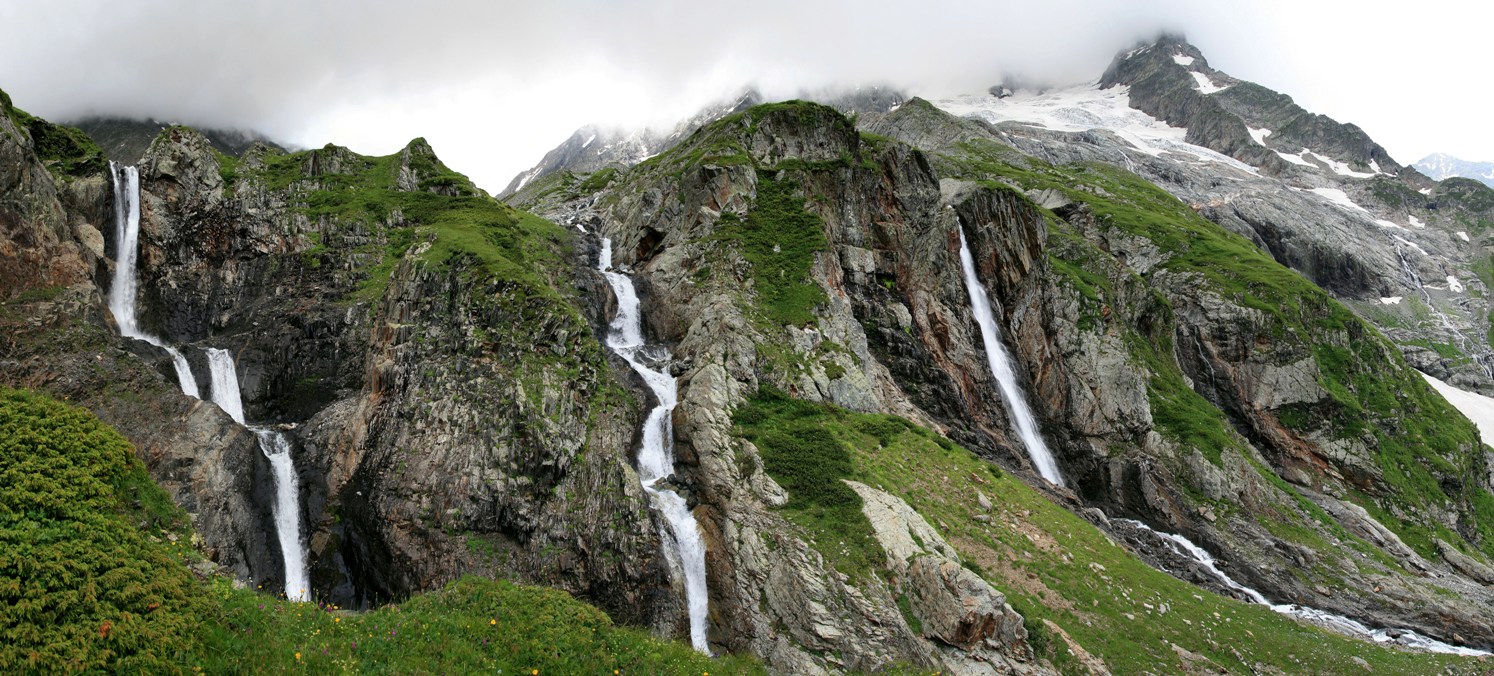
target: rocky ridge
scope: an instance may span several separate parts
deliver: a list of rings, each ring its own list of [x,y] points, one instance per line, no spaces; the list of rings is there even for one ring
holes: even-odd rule
[[[748,89],[736,97],[707,107],[669,129],[620,130],[589,125],[578,130],[542,158],[538,164],[515,177],[498,196],[508,200],[527,187],[530,195],[553,188],[557,182],[566,188],[576,182],[575,175],[629,167],[670,148],[701,127],[723,117],[766,102],[762,94],[755,89]],[[866,87],[849,91],[831,90],[803,93],[800,98],[821,102],[853,115],[862,112],[885,112],[901,104],[906,97],[901,93],[884,87]]]

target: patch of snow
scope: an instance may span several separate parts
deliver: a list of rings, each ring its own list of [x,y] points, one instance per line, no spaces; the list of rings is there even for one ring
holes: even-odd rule
[[[1303,155],[1312,154],[1305,147],[1302,152],[1297,154],[1289,154],[1276,151],[1276,154],[1283,159],[1293,164],[1304,166],[1312,167],[1316,168],[1316,165],[1306,160]]]
[[[1223,91],[1229,87],[1221,87],[1214,85],[1206,74],[1196,71],[1190,71],[1197,85],[1198,92],[1207,95]]]
[[[1373,172],[1377,174],[1383,173],[1378,164],[1375,160],[1371,159],[1369,165]]]
[[[1432,191],[1431,190],[1430,188],[1423,188],[1418,191],[1420,194],[1425,195],[1430,195]]]
[[[1364,213],[1369,213],[1365,209],[1351,200],[1343,190],[1332,188],[1314,188],[1309,191],[1318,195],[1343,208]]]
[[[1430,254],[1424,249],[1415,243],[1407,239],[1391,233],[1391,237],[1398,242],[1416,250],[1424,256],[1430,257]]]
[[[1449,290],[1455,293],[1462,293],[1465,289],[1464,285],[1462,285],[1456,277],[1450,275],[1445,279],[1447,279]]]
[[[1401,229],[1405,229],[1401,226],[1391,221],[1382,219],[1376,219],[1375,222],[1379,225],[1390,228]]]
[[[1171,126],[1129,106],[1129,88],[1124,86],[1100,89],[1096,81],[1083,85],[1037,93],[1021,89],[1010,96],[998,99],[986,93],[959,96],[935,100],[933,105],[953,115],[977,119],[990,123],[1017,122],[1059,132],[1077,132],[1099,129],[1111,131],[1141,152],[1154,156],[1169,152],[1189,154],[1201,162],[1227,165],[1250,174],[1259,174],[1254,167],[1212,150],[1185,142],[1186,128]]]
[[[1265,144],[1265,139],[1273,133],[1270,129],[1262,128],[1258,129],[1247,127],[1247,129],[1250,135],[1255,141],[1257,143],[1264,146]]]
[[[583,144],[582,148],[584,149],[590,146],[595,140],[597,136],[596,134],[592,134]]]
[[[1329,166],[1331,170],[1340,175],[1356,178],[1371,178],[1379,172],[1372,173],[1360,172],[1355,171],[1345,163],[1341,162],[1317,152],[1311,153],[1320,160]]]
[[[1387,305],[1395,305],[1400,303],[1404,298],[1400,296],[1393,296],[1391,297],[1383,297],[1379,299],[1381,303]]]
[[[1275,153],[1283,159],[1294,164],[1318,168],[1318,165],[1309,160],[1307,156],[1311,156],[1326,166],[1336,174],[1354,178],[1370,178],[1380,173],[1377,164],[1370,163],[1374,171],[1370,173],[1355,171],[1348,165],[1324,154],[1304,147],[1299,153],[1289,154],[1278,151]]]
[[[1423,378],[1445,399],[1476,425],[1486,445],[1494,440],[1494,399],[1483,395],[1462,390],[1429,375],[1422,373]]]
[[[1175,63],[1184,66],[1191,66],[1196,58],[1182,54],[1175,54],[1172,58]]]
[[[1455,234],[1464,241],[1469,242],[1471,241],[1468,235],[1465,231],[1459,231]]]
[[[1410,225],[1416,228],[1425,228],[1426,224],[1413,214],[1408,215]]]
[[[515,192],[522,190],[524,186],[528,184],[531,180],[537,176],[540,170],[537,166],[529,171],[524,173],[519,182],[515,188]]]

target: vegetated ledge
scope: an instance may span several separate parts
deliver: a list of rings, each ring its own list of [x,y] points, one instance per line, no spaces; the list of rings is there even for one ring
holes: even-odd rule
[[[287,154],[263,147],[241,159],[219,154],[220,172],[230,189],[251,180],[270,190],[284,193],[292,207],[312,220],[333,228],[362,223],[386,231],[382,262],[371,268],[353,299],[370,300],[379,297],[397,260],[414,249],[419,260],[442,265],[461,254],[470,254],[482,262],[480,268],[498,280],[518,282],[543,296],[556,297],[552,283],[569,254],[570,234],[559,226],[511,207],[485,194],[464,176],[443,165],[423,139],[416,138],[401,152],[379,157],[363,156],[336,146]]]
[[[54,124],[15,107],[7,94],[0,89],[0,114],[9,117],[16,127],[30,135],[35,151],[51,173],[59,179],[64,180],[103,173],[107,168],[107,161],[101,148],[82,131],[73,127]]]
[[[151,480],[125,439],[86,411],[36,394],[0,387],[0,583],[0,672],[89,671],[172,673],[199,670],[211,673],[368,671],[511,672],[571,673],[614,669],[627,673],[762,673],[751,658],[711,659],[682,643],[661,641],[637,629],[614,626],[604,613],[559,591],[464,577],[440,590],[366,613],[352,613],[331,607],[291,602],[239,587],[213,571],[189,543],[194,541],[186,514]]]

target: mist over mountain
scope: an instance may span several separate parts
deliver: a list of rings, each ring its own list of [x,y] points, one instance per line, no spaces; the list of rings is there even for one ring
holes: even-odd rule
[[[822,88],[881,84],[915,95],[936,96],[990,86],[1010,75],[1061,86],[1094,78],[1119,48],[1164,31],[1184,32],[1230,72],[1297,95],[1312,111],[1355,119],[1400,157],[1420,157],[1439,147],[1479,156],[1459,143],[1481,142],[1452,130],[1475,126],[1476,96],[1445,68],[1395,75],[1411,65],[1363,40],[1364,35],[1393,35],[1401,45],[1436,33],[1438,52],[1454,62],[1478,37],[1458,38],[1480,24],[1474,6],[1383,12],[1338,12],[1276,0],[1210,6],[1178,0],[1072,1],[1033,3],[942,0],[927,4],[768,1],[725,22],[706,8],[665,0],[619,5],[571,0],[540,5],[443,0],[416,9],[392,0],[373,0],[352,13],[337,4],[258,0],[215,9],[159,0],[123,4],[75,0],[64,13],[19,2],[0,8],[0,82],[38,114],[57,121],[95,116],[166,120],[215,129],[251,129],[299,148],[338,143],[372,155],[397,152],[410,137],[423,136],[452,163],[493,193],[580,127],[665,128],[752,85],[771,101]],[[1420,83],[1414,97],[1375,100],[1386,80]],[[1442,124],[1415,123],[1432,115]]]

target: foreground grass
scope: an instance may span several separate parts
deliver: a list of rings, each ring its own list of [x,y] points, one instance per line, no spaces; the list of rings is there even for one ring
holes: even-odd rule
[[[1492,666],[1487,660],[1405,652],[1333,634],[1256,606],[1214,594],[1152,568],[1089,524],[1012,477],[937,434],[896,417],[854,413],[826,405],[790,399],[779,393],[764,391],[737,410],[738,429],[761,448],[769,473],[793,486],[825,487],[831,479],[854,479],[903,498],[961,552],[965,566],[991,581],[1026,618],[1034,647],[1066,672],[1081,670],[1059,638],[1042,629],[1041,620],[1052,620],[1089,652],[1105,660],[1114,673],[1176,673],[1201,667],[1183,662],[1173,645],[1205,657],[1216,668],[1240,674],[1278,669],[1288,673],[1363,673],[1352,657],[1363,659],[1377,673],[1422,674],[1439,672],[1448,667],[1472,673]],[[796,522],[806,524],[816,542],[862,542],[863,526],[850,518],[817,518],[794,502],[813,505],[822,498],[795,495],[785,508]],[[849,462],[784,464],[781,442],[806,429],[818,429],[838,443]],[[985,494],[994,505],[989,512],[980,507],[977,492]],[[832,560],[846,560],[840,551],[823,552]],[[987,514],[988,523],[974,519]]]
[[[682,643],[659,640],[642,631],[614,625],[603,612],[560,591],[474,578],[458,580],[444,589],[363,614],[286,601],[234,586],[226,579],[197,580],[186,565],[201,558],[189,545],[191,534],[186,516],[152,480],[125,439],[88,412],[39,395],[0,387],[0,674],[77,671],[141,673],[526,673],[759,673],[762,667],[745,658],[711,659]]]
[[[201,663],[206,671],[228,673],[271,671],[286,673],[542,673],[728,674],[761,672],[761,668],[745,658],[711,659],[682,643],[661,641],[640,630],[615,626],[603,612],[560,591],[466,577],[440,590],[371,612],[355,613],[268,598],[262,594],[230,589],[221,581],[214,590],[222,602],[205,638]]]

